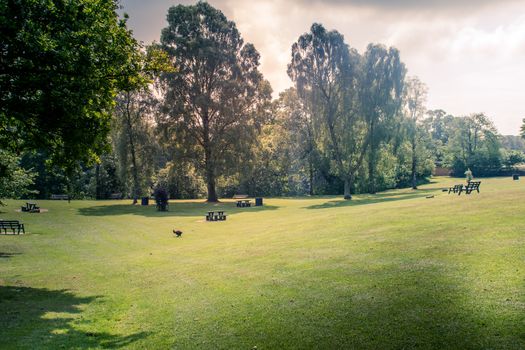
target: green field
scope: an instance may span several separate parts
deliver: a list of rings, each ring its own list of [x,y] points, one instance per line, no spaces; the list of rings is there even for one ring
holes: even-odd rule
[[[37,201],[48,212],[37,214],[18,213],[14,210],[24,201],[7,201],[0,219],[19,219],[25,223],[27,235],[0,237],[0,349],[123,348],[156,349],[176,348],[229,349],[337,348],[374,349],[525,349],[525,182],[506,178],[482,179],[481,194],[448,195],[439,189],[462,180],[441,178],[417,191],[401,190],[371,195],[359,195],[351,202],[335,197],[265,199],[265,207],[238,209],[230,199],[216,206],[196,201],[171,201],[169,213],[156,212],[155,207],[133,206],[127,201]],[[223,208],[229,215],[226,222],[204,222],[205,211]],[[183,238],[175,238],[171,229],[183,230]]]

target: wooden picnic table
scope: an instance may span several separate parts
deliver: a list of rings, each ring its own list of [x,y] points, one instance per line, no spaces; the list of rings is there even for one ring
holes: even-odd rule
[[[31,213],[40,212],[40,208],[37,206],[35,202],[26,202],[26,205],[21,207],[21,211],[24,212],[29,212]]]
[[[216,211],[218,212],[212,211],[208,211],[208,213],[206,216],[206,221],[222,221],[226,220],[227,215],[223,213],[225,212],[223,211]]]
[[[237,203],[237,207],[251,207],[251,203],[250,202],[252,201],[248,200],[238,200]]]

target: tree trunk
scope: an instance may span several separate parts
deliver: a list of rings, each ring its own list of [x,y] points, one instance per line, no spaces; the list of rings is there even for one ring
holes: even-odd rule
[[[314,180],[314,176],[313,163],[311,159],[309,161],[309,192],[310,196],[313,196],[314,194],[314,183],[313,185]]]
[[[368,155],[368,161],[369,159],[368,165],[369,181],[368,186],[369,184],[369,193],[374,194],[376,190],[375,189],[375,160],[376,156],[375,139],[375,125],[372,118],[372,120],[370,123],[369,137],[370,139],[370,151]]]
[[[215,179],[214,175],[207,172],[207,188],[208,192],[207,201],[210,202],[218,202],[215,185]]]
[[[369,155],[368,174],[369,172],[369,193],[374,194],[376,193],[375,182],[375,168],[376,164],[375,155],[375,150],[374,152],[373,147],[372,145]]]
[[[127,93],[126,114],[126,120],[128,132],[128,139],[130,147],[131,158],[132,164],[133,188],[132,192],[133,202],[134,205],[138,203],[139,189],[139,180],[137,163],[136,159],[135,144],[133,136],[133,127],[131,119],[130,107],[131,97],[129,92]]]
[[[211,158],[211,152],[209,149],[205,149],[205,163],[206,171],[207,193],[208,191],[207,200],[209,202],[218,202],[217,194],[216,193],[215,174]]]
[[[412,140],[412,170],[411,168],[412,174],[412,189],[417,189],[417,175],[416,171],[417,163],[416,146],[416,143],[415,136]]]
[[[95,198],[97,199],[101,199],[100,186],[101,188],[100,179],[100,163],[98,163],[96,164],[95,173],[96,186],[95,189]]]
[[[346,177],[344,180],[344,199],[347,200],[351,200],[352,198],[351,192],[352,182],[352,178],[350,177]]]

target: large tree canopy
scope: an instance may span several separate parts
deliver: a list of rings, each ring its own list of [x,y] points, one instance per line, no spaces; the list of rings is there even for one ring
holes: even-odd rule
[[[321,24],[313,24],[310,32],[302,35],[292,47],[292,60],[288,67],[288,74],[295,83],[299,94],[312,111],[315,126],[319,131],[317,137],[321,140],[320,144],[325,148],[323,153],[334,163],[337,176],[344,182],[344,195],[346,199],[351,199],[350,191],[357,171],[361,164],[367,148],[366,128],[361,117],[358,95],[358,86],[360,78],[360,66],[361,58],[355,49],[349,49],[345,43],[342,35],[336,31],[327,31]]]
[[[106,143],[110,117],[116,92],[136,83],[136,77],[140,68],[136,61],[138,45],[127,28],[124,20],[120,20],[116,12],[118,0],[50,0],[46,1],[24,0],[0,0],[0,147],[16,151],[36,149],[46,149],[55,161],[63,165],[70,165],[77,160],[90,160],[102,151]]]
[[[261,110],[265,105],[269,104],[271,89],[258,70],[259,56],[253,45],[244,43],[234,23],[228,20],[221,12],[204,2],[200,2],[193,6],[185,6],[181,5],[170,8],[167,16],[168,26],[162,31],[161,42],[163,49],[171,56],[176,72],[164,74],[165,104],[168,115],[163,124],[167,127],[169,135],[186,150],[203,174],[207,182],[209,201],[217,201],[216,178],[224,173],[225,169],[232,168],[239,155],[254,136],[254,132],[259,123],[258,116],[262,115]]]
[[[377,160],[377,154],[380,147],[381,143],[386,142],[393,137],[396,124],[395,118],[402,104],[402,98],[404,82],[406,71],[405,65],[401,61],[398,49],[392,48],[388,49],[382,45],[369,44],[363,58],[363,71],[361,76],[360,89],[361,108],[367,123],[369,135],[369,145],[370,149],[369,154],[368,168],[369,174],[369,189],[370,193],[375,193],[376,189],[375,183]]]

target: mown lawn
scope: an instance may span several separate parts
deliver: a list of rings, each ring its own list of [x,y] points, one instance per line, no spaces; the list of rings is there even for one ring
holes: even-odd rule
[[[1,208],[0,219],[19,219],[25,223],[28,234],[19,236],[0,236],[0,349],[56,349],[119,348],[158,349],[175,348],[230,349],[309,349],[313,348],[334,349],[525,349],[525,179],[514,181],[508,178],[482,179],[481,194],[455,196],[442,193],[439,189],[462,180],[441,178],[417,191],[405,190],[358,196],[350,203],[336,197],[265,199],[265,207],[237,209],[231,199],[215,207],[200,201],[171,201],[169,213],[157,213],[154,207],[132,206],[126,201],[37,201],[48,212],[37,214],[18,213],[14,210],[25,201],[8,201],[8,206]],[[204,222],[204,213],[210,209],[225,209],[229,216],[227,222]],[[171,229],[182,229],[183,238],[175,238]]]

